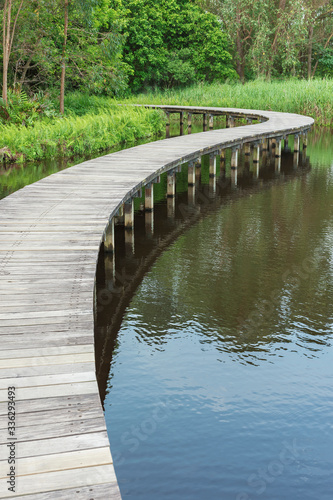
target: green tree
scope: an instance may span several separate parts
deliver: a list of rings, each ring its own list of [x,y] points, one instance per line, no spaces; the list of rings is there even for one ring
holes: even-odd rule
[[[124,61],[131,67],[133,72],[130,78],[130,87],[135,91],[150,87],[158,86],[167,87],[187,84],[197,81],[205,80],[210,81],[237,77],[233,69],[226,36],[222,31],[221,24],[216,16],[204,11],[198,6],[187,0],[163,0],[157,4],[152,0],[124,0],[123,5],[127,9],[126,20],[126,42],[124,46]]]

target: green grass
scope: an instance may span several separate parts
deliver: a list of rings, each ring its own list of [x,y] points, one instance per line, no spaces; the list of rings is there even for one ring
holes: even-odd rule
[[[139,108],[131,108],[119,106],[109,99],[107,105],[100,100],[101,107],[93,107],[93,111],[87,109],[77,117],[70,108],[67,116],[41,120],[29,127],[13,125],[0,125],[0,132],[1,141],[0,149],[5,147],[9,149],[13,156],[19,157],[22,161],[37,160],[60,156],[69,156],[81,154],[97,153],[120,144],[132,143],[136,140],[156,135],[164,130],[165,120],[161,112]]]
[[[139,95],[126,100],[125,102],[156,104],[164,104],[233,107],[304,114],[314,118],[317,125],[326,126],[333,126],[333,79],[313,80],[302,80],[290,79],[292,80],[267,82],[258,80],[243,85],[239,83],[231,84],[201,84],[181,90],[168,90],[164,92],[159,91],[151,93]]]
[[[157,91],[139,95],[120,101],[108,98],[84,95],[79,93],[67,94],[65,101],[66,117],[42,118],[29,126],[9,124],[0,125],[0,149],[8,148],[13,156],[24,161],[45,159],[60,156],[71,156],[81,154],[97,154],[118,145],[130,143],[138,139],[155,136],[164,130],[165,119],[162,112],[132,107],[119,106],[118,103],[135,104],[168,104],[233,107],[269,110],[304,114],[314,118],[318,126],[333,126],[333,80],[292,80],[268,82],[258,80],[242,85],[238,83],[232,84],[201,84],[179,90]]]

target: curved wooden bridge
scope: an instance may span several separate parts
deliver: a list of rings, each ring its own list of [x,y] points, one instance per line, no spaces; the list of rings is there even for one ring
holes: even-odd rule
[[[314,120],[304,116],[256,110],[168,106],[150,106],[162,108],[167,113],[179,113],[181,122],[186,112],[190,127],[192,114],[201,114],[208,119],[212,130],[214,115],[226,115],[229,128],[173,138],[142,145],[88,161],[52,175],[18,191],[0,201],[0,333],[1,337],[0,366],[0,413],[1,417],[0,498],[67,499],[118,499],[120,494],[114,470],[95,374],[94,339],[94,290],[96,263],[101,242],[110,253],[114,250],[114,215],[124,215],[125,226],[133,229],[133,198],[144,188],[146,211],[153,214],[153,186],[163,172],[168,172],[168,198],[175,197],[175,171],[188,161],[189,185],[195,184],[195,165],[203,155],[210,154],[210,176],[216,175],[216,157],[228,148],[232,149],[231,166],[237,179],[238,149],[243,146],[247,155],[252,144],[253,160],[259,164],[261,151],[268,147],[267,140],[275,143],[275,157],[281,156],[281,141],[288,135],[294,135],[294,149],[297,163],[301,135],[306,147],[306,135]],[[234,120],[239,117],[260,122],[233,128]],[[14,428],[12,414],[14,401],[16,410]],[[15,463],[8,464],[9,457],[15,458]]]

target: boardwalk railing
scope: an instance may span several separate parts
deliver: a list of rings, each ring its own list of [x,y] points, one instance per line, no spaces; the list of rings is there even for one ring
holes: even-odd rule
[[[179,113],[182,121],[186,112],[189,126],[193,113],[209,116],[210,131],[163,140],[139,146],[91,160],[52,175],[18,191],[0,201],[0,327],[0,380],[1,448],[0,467],[0,498],[65,499],[120,499],[120,494],[114,470],[101,402],[99,398],[95,372],[93,303],[96,266],[100,245],[103,240],[106,251],[114,252],[114,217],[121,214],[128,229],[132,229],[134,222],[133,198],[144,188],[147,214],[153,212],[153,186],[163,171],[168,173],[168,197],[172,200],[175,195],[175,171],[189,161],[189,185],[193,185],[195,172],[194,166],[204,154],[210,154],[210,175],[215,176],[217,154],[223,158],[225,149],[231,148],[233,176],[237,179],[238,151],[243,145],[248,155],[252,144],[254,161],[258,162],[262,149],[268,148],[267,140],[275,144],[275,154],[278,160],[281,153],[281,140],[293,133],[295,157],[297,162],[301,134],[306,147],[306,134],[314,122],[311,118],[298,115],[238,109],[160,106],[167,113]],[[227,115],[229,128],[212,131],[213,115]],[[235,116],[261,122],[233,128]]]

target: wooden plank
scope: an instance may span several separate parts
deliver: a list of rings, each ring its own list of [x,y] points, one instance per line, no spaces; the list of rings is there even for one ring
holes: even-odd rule
[[[43,492],[50,492],[61,489],[101,484],[112,483],[116,485],[116,478],[112,464],[92,467],[87,467],[80,469],[72,469],[46,473],[35,475],[35,474],[17,478],[17,487],[16,491],[17,495],[34,495]],[[12,492],[8,491],[6,480],[0,480],[0,490],[2,493],[2,498],[13,498]]]
[[[22,476],[33,474],[39,474],[64,470],[69,469],[79,469],[93,466],[110,464],[112,461],[109,447],[105,447],[103,448],[96,448],[88,450],[84,450],[60,453],[61,454],[51,454],[35,457],[23,458],[19,460],[18,478]],[[6,479],[6,471],[8,468],[8,462],[3,460],[0,464],[0,479]],[[5,473],[2,477],[1,474]]]

